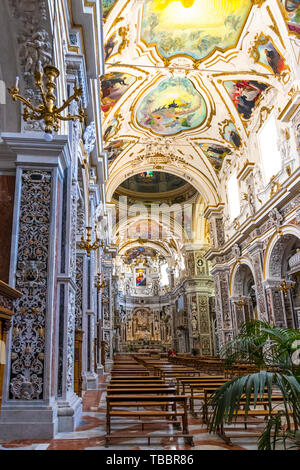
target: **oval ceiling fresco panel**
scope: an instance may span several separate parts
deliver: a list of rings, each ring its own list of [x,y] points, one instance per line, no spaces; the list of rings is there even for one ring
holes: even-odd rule
[[[205,121],[207,114],[207,107],[204,98],[196,89],[190,80],[186,78],[175,77],[164,80],[146,96],[142,100],[137,110],[137,122],[142,126],[149,129],[153,132],[160,135],[173,135],[185,130],[190,130],[200,126]]]
[[[145,0],[142,24],[142,39],[149,45],[156,45],[159,54],[166,58],[181,54],[190,56],[196,60],[204,59],[217,48],[224,51],[236,45],[252,5],[251,0]]]

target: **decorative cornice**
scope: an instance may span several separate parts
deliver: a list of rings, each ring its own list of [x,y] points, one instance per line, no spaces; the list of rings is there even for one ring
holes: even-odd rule
[[[246,179],[253,170],[255,167],[255,163],[251,163],[247,160],[244,166],[241,170],[237,176],[237,179],[241,181],[247,180]]]
[[[31,133],[3,133],[1,136],[3,140],[2,144],[0,144],[0,154],[8,156],[4,163],[5,169],[12,168],[19,165],[45,166],[48,167],[61,167],[61,171],[69,166],[71,162],[71,150],[68,136],[56,136],[52,142],[45,141],[44,138],[36,133]]]
[[[223,208],[224,210],[225,205],[224,203],[220,203],[217,205],[213,205],[215,206],[209,205],[207,206],[204,212],[203,216],[206,218],[208,218],[213,215],[218,216],[222,216]]]

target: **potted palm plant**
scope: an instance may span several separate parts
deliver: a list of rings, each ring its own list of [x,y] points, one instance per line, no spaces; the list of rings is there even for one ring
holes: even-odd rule
[[[300,331],[286,328],[281,328],[259,321],[253,321],[243,325],[239,334],[221,349],[221,357],[225,359],[225,363],[229,366],[241,360],[255,365],[257,372],[236,377],[226,383],[215,392],[210,399],[209,404],[213,408],[209,419],[208,428],[210,432],[217,432],[222,425],[235,423],[238,413],[242,406],[245,411],[245,424],[248,418],[247,414],[252,406],[256,407],[259,403],[260,398],[267,395],[268,411],[264,429],[258,440],[258,450],[275,450],[279,443],[286,449],[294,446],[300,448],[300,363],[299,359]],[[272,403],[271,395],[274,390],[281,392],[283,406]]]

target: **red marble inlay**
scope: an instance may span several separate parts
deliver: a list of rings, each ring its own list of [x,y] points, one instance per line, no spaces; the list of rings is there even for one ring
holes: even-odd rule
[[[1,222],[0,241],[0,279],[7,283],[9,282],[10,255],[11,249],[11,243],[12,227],[14,203],[15,180],[15,176],[0,175],[0,218]]]

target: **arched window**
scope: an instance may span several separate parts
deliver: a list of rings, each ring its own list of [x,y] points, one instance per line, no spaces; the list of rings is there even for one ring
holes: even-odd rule
[[[169,279],[167,270],[168,268],[168,264],[166,263],[161,265],[161,283],[162,287],[168,286],[169,284]]]
[[[281,155],[277,146],[277,142],[278,136],[277,131],[276,120],[274,114],[272,114],[264,124],[258,134],[258,138],[262,164],[265,183],[268,184],[272,176],[276,175],[281,169]]]
[[[229,209],[230,219],[233,220],[240,214],[240,204],[239,191],[237,177],[236,173],[234,173],[228,178],[227,190],[229,206]]]

